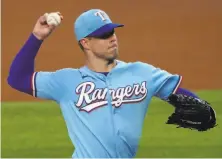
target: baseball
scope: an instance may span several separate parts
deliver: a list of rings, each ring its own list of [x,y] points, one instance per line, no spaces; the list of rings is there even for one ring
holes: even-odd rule
[[[47,24],[50,25],[58,26],[61,22],[61,18],[59,14],[57,13],[59,12],[54,12],[50,13],[49,14],[47,13],[45,14],[46,18]]]

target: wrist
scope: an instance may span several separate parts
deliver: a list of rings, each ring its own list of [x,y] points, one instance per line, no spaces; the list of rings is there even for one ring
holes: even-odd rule
[[[32,34],[37,40],[42,41],[46,38],[44,37],[43,37],[39,35],[37,35],[39,34],[33,31]]]
[[[42,44],[43,40],[41,40],[33,33],[32,32],[28,40],[30,44],[35,44],[33,45],[40,46]]]

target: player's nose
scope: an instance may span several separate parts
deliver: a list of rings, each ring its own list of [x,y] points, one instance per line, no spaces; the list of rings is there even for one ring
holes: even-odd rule
[[[117,38],[115,34],[113,34],[110,38],[110,40],[112,43],[117,41]]]

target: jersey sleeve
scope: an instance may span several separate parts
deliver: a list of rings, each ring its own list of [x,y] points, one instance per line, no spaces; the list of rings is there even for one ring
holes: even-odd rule
[[[167,98],[170,94],[175,93],[181,83],[182,79],[182,76],[176,74],[172,74],[166,71],[167,70],[161,70],[163,69],[153,67],[151,73],[152,77],[152,81],[154,89],[154,96],[158,97],[162,99],[167,99]]]
[[[146,63],[140,62],[139,61],[139,66],[137,70],[138,70],[143,77],[146,78],[149,84],[150,94],[151,92],[152,96],[155,96],[162,99],[167,99],[170,94],[175,93],[177,89],[181,83],[183,77],[177,74],[172,74],[162,69]]]
[[[31,94],[35,97],[43,99],[56,100],[60,99],[59,98],[60,93],[59,88],[60,90],[60,85],[56,77],[56,72],[34,72],[31,81],[32,79],[32,87],[33,93]]]

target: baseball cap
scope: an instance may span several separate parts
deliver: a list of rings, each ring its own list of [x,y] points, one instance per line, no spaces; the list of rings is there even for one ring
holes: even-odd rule
[[[88,36],[94,37],[98,37],[106,33],[111,31],[115,28],[124,26],[123,24],[119,24],[113,23],[108,15],[103,10],[97,9],[90,9],[90,10],[83,12],[76,20],[74,24],[74,30],[76,38],[78,41]]]

